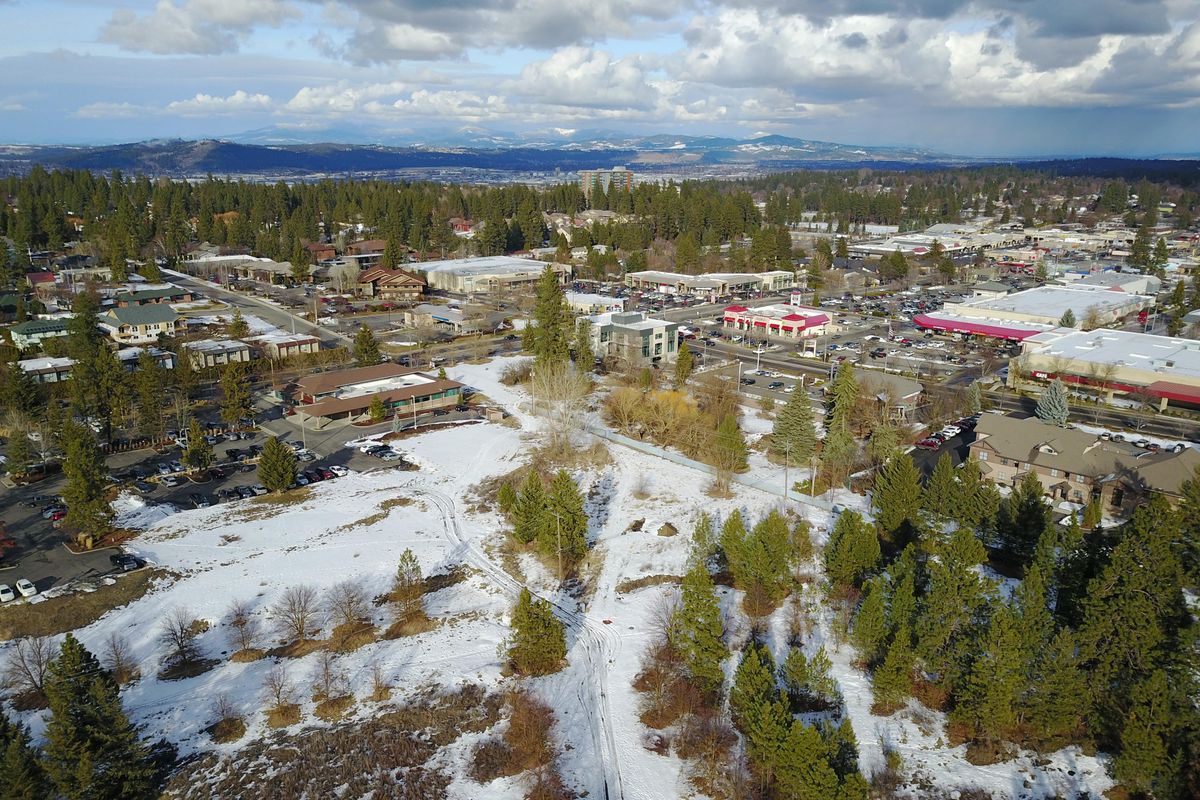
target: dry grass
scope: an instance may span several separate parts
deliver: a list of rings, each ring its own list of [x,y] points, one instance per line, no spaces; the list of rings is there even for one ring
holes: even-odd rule
[[[51,598],[37,604],[10,603],[0,610],[0,640],[10,640],[23,637],[56,635],[87,626],[101,617],[109,611],[139,599],[147,593],[156,579],[176,577],[171,572],[156,569],[144,569],[122,575],[111,585],[101,585],[93,592],[83,592]]]
[[[278,514],[284,507],[298,505],[310,499],[312,495],[311,487],[300,487],[295,489],[258,496],[247,501],[244,506],[230,512],[226,518],[230,522],[238,523],[256,521],[272,518]]]
[[[417,612],[396,621],[386,629],[381,638],[391,640],[416,635],[430,631],[438,627],[440,622],[427,616],[424,612]]]
[[[665,584],[679,585],[683,581],[681,576],[661,574],[655,575],[650,575],[635,579],[627,579],[617,584],[616,589],[617,593],[630,593],[647,587]]]
[[[211,670],[220,664],[219,659],[196,659],[192,660],[177,662],[160,671],[157,676],[159,680],[166,681],[182,680],[198,676]]]
[[[383,521],[388,517],[392,509],[411,505],[414,501],[408,497],[397,497],[384,500],[380,503],[376,512],[353,522],[340,526],[333,531],[334,534],[353,530],[360,527],[370,526]]]
[[[257,648],[249,648],[234,652],[230,657],[230,661],[234,663],[250,663],[260,660],[265,657],[266,653],[262,650]]]
[[[297,640],[268,650],[266,655],[277,658],[299,658],[324,649],[328,643],[328,640],[312,639]]]
[[[268,710],[267,717],[267,725],[272,728],[278,728],[287,727],[299,723],[301,718],[300,705],[292,703],[274,707]]]
[[[341,720],[354,707],[354,698],[351,694],[330,698],[317,703],[314,713],[316,717],[327,722],[333,722]]]
[[[344,653],[351,652],[376,641],[376,634],[375,627],[369,623],[364,621],[359,623],[349,624],[345,623],[334,628],[329,641],[329,649],[335,652]]]
[[[220,744],[226,744],[240,740],[245,735],[246,725],[240,717],[222,719],[205,729],[214,742]]]

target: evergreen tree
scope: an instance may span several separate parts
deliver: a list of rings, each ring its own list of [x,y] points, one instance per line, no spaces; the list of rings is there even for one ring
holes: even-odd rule
[[[958,695],[954,716],[968,727],[974,739],[989,742],[1001,739],[1015,727],[1019,699],[1025,684],[1024,657],[1020,649],[1020,639],[1012,613],[1007,606],[1001,605],[994,613],[980,645],[980,650]]]
[[[705,512],[701,512],[693,529],[692,538],[692,556],[693,560],[705,562],[720,549],[714,529],[712,516]]]
[[[996,522],[996,531],[1000,547],[1022,566],[1031,562],[1038,542],[1051,522],[1051,510],[1042,499],[1043,487],[1036,474],[1030,470],[1001,505]]]
[[[894,537],[903,527],[916,525],[922,497],[920,475],[910,455],[906,453],[898,455],[886,464],[876,481],[871,500],[876,511],[876,522],[885,533]]]
[[[729,414],[722,418],[711,440],[709,451],[709,459],[719,473],[733,473],[745,471],[748,466],[748,446],[735,416]]]
[[[1158,237],[1149,260],[1149,265],[1152,271],[1161,275],[1169,261],[1169,252],[1165,241],[1162,237]]]
[[[134,391],[136,398],[138,426],[139,433],[150,438],[162,438],[165,431],[165,421],[164,408],[168,378],[167,371],[146,349],[139,353],[136,370],[133,377]]]
[[[773,455],[785,459],[790,466],[808,463],[816,448],[817,440],[814,418],[811,402],[806,392],[797,388],[789,397],[783,408],[776,417],[770,439],[770,451]]]
[[[788,735],[775,771],[777,786],[777,795],[788,800],[832,800],[840,797],[838,776],[829,762],[827,747],[816,728],[809,726],[798,720],[793,720],[790,725]]]
[[[694,365],[694,359],[690,349],[686,341],[680,343],[676,356],[674,372],[674,383],[677,388],[682,389],[686,384],[693,371]]]
[[[50,795],[50,788],[37,752],[31,743],[28,731],[23,725],[11,722],[0,710],[0,786],[4,786],[4,796],[13,800],[42,800]]]
[[[769,650],[759,642],[752,642],[743,653],[735,672],[729,698],[730,711],[734,725],[744,732],[755,725],[756,717],[761,716],[767,709],[768,704],[781,698],[776,684],[775,665]]]
[[[537,368],[547,368],[565,364],[569,357],[569,341],[574,329],[558,276],[552,266],[548,264],[537,281],[533,320],[526,326],[523,336],[524,348],[533,354]]]
[[[4,465],[9,475],[21,475],[27,472],[32,462],[32,450],[30,440],[24,431],[19,430],[14,432],[8,444],[7,451],[7,460]]]
[[[66,520],[71,527],[75,528],[81,538],[90,537],[97,538],[107,530],[112,523],[113,513],[105,493],[107,471],[104,458],[98,447],[91,430],[72,422],[64,427],[62,441],[65,451],[62,468],[67,481],[63,493],[68,509]]]
[[[499,488],[497,495],[497,505],[501,513],[509,518],[513,513],[517,502],[517,494],[510,481],[504,481]]]
[[[296,471],[296,458],[294,452],[276,438],[272,436],[265,441],[259,463],[257,474],[264,487],[271,491],[282,491],[288,489],[295,483]]]
[[[876,578],[865,582],[863,597],[855,616],[850,640],[859,653],[861,661],[868,666],[876,665],[889,633],[886,614],[886,585],[884,579]]]
[[[525,675],[545,675],[559,670],[566,655],[566,647],[564,626],[555,616],[549,603],[542,599],[534,599],[528,590],[523,587],[512,615],[512,634],[508,655],[516,671]]]
[[[877,569],[882,558],[879,539],[872,527],[866,523],[857,511],[846,510],[839,515],[825,547],[824,557],[826,572],[835,585],[846,586],[858,585],[862,579]]]
[[[852,414],[858,400],[859,388],[853,364],[847,361],[839,365],[830,388],[830,392],[832,411],[832,419],[830,427],[831,434],[834,429],[845,433],[848,429]]]
[[[1062,629],[1055,634],[1044,649],[1033,654],[1033,670],[1022,706],[1022,714],[1032,733],[1042,741],[1053,742],[1075,739],[1089,713],[1089,692],[1086,677],[1081,670],[1075,638],[1069,629]]]
[[[371,329],[363,322],[356,333],[353,348],[353,356],[357,366],[371,366],[381,362],[382,358],[379,346]]]
[[[1072,309],[1068,308],[1062,315],[1058,323],[1059,326],[1065,328],[1073,328],[1076,326],[1077,322],[1075,315]]]
[[[564,470],[560,470],[551,480],[545,499],[543,523],[538,536],[539,549],[547,555],[556,554],[560,556],[565,569],[572,569],[587,552],[586,534],[588,521],[583,502],[583,497],[574,479]]]
[[[1128,256],[1127,261],[1130,265],[1144,270],[1150,266],[1152,255],[1150,240],[1150,232],[1147,226],[1143,225],[1138,228]]]
[[[1066,427],[1070,412],[1069,397],[1065,386],[1060,380],[1056,379],[1050,383],[1037,402],[1035,409],[1036,416],[1043,421],[1062,427]]]
[[[584,373],[589,373],[593,371],[595,366],[595,355],[592,345],[591,321],[585,317],[581,317],[577,322],[575,327],[573,348],[577,368]]]
[[[1120,731],[1120,752],[1113,763],[1114,776],[1128,789],[1147,796],[1154,796],[1154,789],[1163,776],[1164,768],[1170,761],[1168,742],[1175,726],[1173,717],[1177,713],[1170,699],[1169,679],[1163,670],[1157,669],[1137,681],[1133,688],[1130,699],[1130,710]]]
[[[513,513],[514,536],[522,543],[529,543],[538,539],[547,526],[546,515],[546,506],[547,502],[545,488],[541,478],[535,470],[530,470],[518,494]]]
[[[780,669],[782,681],[795,708],[805,709],[830,707],[836,703],[838,694],[837,684],[831,676],[832,665],[823,647],[819,648],[811,659],[807,658],[800,647],[792,647]]]
[[[936,521],[940,523],[948,521],[953,517],[959,497],[959,493],[951,458],[949,452],[943,452],[939,458],[922,494],[922,507]]]
[[[875,671],[872,677],[873,712],[888,714],[893,713],[904,705],[911,693],[911,679],[914,657],[910,641],[911,635],[907,627],[901,627],[896,632],[879,667]]]
[[[368,406],[368,416],[372,423],[377,423],[383,422],[387,414],[387,409],[380,395],[375,395],[372,399]]]
[[[974,415],[982,413],[983,409],[983,398],[982,385],[977,382],[972,382],[968,388],[967,395],[967,403],[970,413]]]
[[[830,486],[844,486],[858,457],[858,444],[847,427],[836,425],[827,431],[821,454],[821,464],[823,473]]]
[[[952,507],[954,520],[961,526],[976,530],[991,527],[1000,504],[1001,499],[995,487],[984,479],[979,462],[973,458],[968,458],[959,469],[956,484],[956,496]]]
[[[951,690],[957,686],[975,650],[979,633],[985,621],[989,588],[976,570],[986,559],[986,550],[971,531],[959,527],[938,550],[936,559],[930,559],[928,587],[920,600],[916,630],[919,656],[923,659],[927,672],[939,675],[943,686]]]
[[[242,314],[240,307],[235,307],[232,317],[226,328],[227,335],[232,338],[237,339],[247,336],[250,332],[249,326]]]
[[[246,363],[234,361],[227,364],[222,368],[220,379],[221,400],[220,413],[221,419],[231,426],[240,419],[252,417],[253,412],[253,396]]]
[[[196,419],[192,418],[189,424],[187,448],[183,455],[183,462],[193,471],[200,471],[208,469],[214,461],[214,454],[212,446],[207,442],[199,423]]]
[[[690,682],[707,697],[711,699],[719,696],[725,679],[722,664],[728,653],[723,641],[723,619],[713,583],[704,562],[696,559],[682,581],[680,606],[671,628],[671,645],[682,655]]]
[[[58,656],[48,669],[44,686],[50,709],[50,716],[46,728],[45,769],[58,794],[69,800],[138,800],[156,796],[153,771],[148,761],[146,749],[122,708],[117,684],[93,655],[68,632]]]

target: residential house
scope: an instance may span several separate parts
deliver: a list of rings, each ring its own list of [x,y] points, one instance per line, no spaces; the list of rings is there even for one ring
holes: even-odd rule
[[[438,328],[451,331],[456,334],[477,333],[483,331],[493,331],[503,324],[504,316],[498,312],[488,312],[486,308],[479,306],[468,306],[438,305],[423,303],[403,312],[405,325],[416,328]]]
[[[336,251],[332,244],[317,242],[311,242],[304,245],[304,249],[309,253],[310,259],[313,263],[318,263],[336,258]]]
[[[245,342],[234,339],[208,339],[195,341],[185,342],[184,347],[189,353],[193,366],[197,369],[214,368],[237,362],[249,362],[252,357],[250,346]]]
[[[1099,438],[1096,434],[1072,428],[1062,428],[1034,418],[1021,419],[985,413],[978,422],[970,448],[971,455],[978,460],[986,477],[997,485],[1014,486],[1032,472],[1041,483],[1045,494],[1054,500],[1083,504],[1098,498],[1107,512],[1129,512],[1150,493],[1161,493],[1174,502],[1180,497],[1182,482],[1193,476],[1200,461],[1200,453],[1190,447],[1179,453],[1166,452],[1154,453],[1129,443]]]
[[[416,302],[424,292],[426,285],[423,279],[404,270],[376,266],[362,271],[357,278],[356,291],[359,295],[395,302]]]
[[[189,302],[197,298],[191,290],[172,285],[162,287],[140,289],[135,291],[121,292],[115,295],[113,299],[115,306],[119,308],[155,304],[167,304]]]
[[[67,320],[63,318],[42,318],[17,324],[8,329],[14,345],[21,349],[25,349],[39,347],[44,340],[51,338],[67,335]]]
[[[26,279],[29,285],[34,291],[38,299],[45,301],[51,299],[58,288],[54,274],[49,272],[30,272],[26,274]]]
[[[256,346],[264,357],[277,360],[283,360],[296,356],[318,352],[321,344],[317,338],[306,334],[289,334],[276,331],[258,336],[249,337],[247,341]]]
[[[68,379],[75,360],[68,358],[45,357],[18,361],[18,365],[23,371],[31,376],[35,382],[42,384],[55,383],[60,383]]]
[[[181,319],[168,305],[158,304],[111,309],[99,317],[101,326],[107,329],[111,338],[119,344],[127,345],[148,344],[158,341],[160,336],[175,336]]]
[[[120,348],[116,354],[118,359],[123,365],[127,371],[132,372],[137,368],[139,359],[142,353],[146,352],[165,369],[174,369],[175,363],[175,356],[172,351],[151,346],[139,347]]]
[[[905,421],[915,417],[923,390],[922,386],[918,381],[881,371],[864,369],[857,372],[857,377],[860,388],[874,397],[888,416],[894,420]]]

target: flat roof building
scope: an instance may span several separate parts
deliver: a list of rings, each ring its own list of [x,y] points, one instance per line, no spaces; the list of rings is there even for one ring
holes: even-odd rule
[[[559,275],[560,282],[571,275],[571,267],[567,264],[552,264],[531,259],[508,256],[487,256],[472,258],[411,263],[407,265],[411,271],[423,276],[429,288],[459,294],[469,294],[479,292],[492,292],[511,287],[530,286],[536,282],[548,265]]]
[[[1156,300],[1152,297],[1111,290],[1103,287],[1074,285],[1070,286],[1043,286],[996,298],[976,300],[945,305],[942,310],[947,314],[969,317],[987,318],[1014,322],[1056,325],[1069,308],[1079,325],[1089,321],[1096,326],[1109,324],[1129,315],[1154,306]]]
[[[632,289],[657,291],[669,294],[684,294],[711,299],[741,293],[764,292],[777,292],[796,287],[795,273],[785,270],[777,270],[758,273],[710,273],[697,275],[651,270],[628,273],[625,277],[625,284]]]
[[[236,362],[244,363],[250,361],[252,356],[250,346],[245,342],[234,339],[208,339],[185,342],[184,347],[189,353],[193,366],[197,369],[213,368]]]
[[[575,292],[565,292],[564,296],[568,305],[574,312],[589,315],[610,312],[619,312],[625,309],[625,299],[598,294]]]
[[[579,175],[579,184],[585,198],[590,198],[597,190],[607,193],[614,189],[628,191],[632,190],[633,182],[633,172],[623,166],[615,166],[610,169],[580,170]]]
[[[635,365],[662,362],[674,362],[678,347],[678,323],[647,317],[643,312],[610,312],[592,316],[590,320],[593,352],[600,358],[612,357],[623,363]]]
[[[18,361],[18,366],[26,373],[32,377],[35,382],[44,384],[62,382],[68,379],[74,362],[72,358],[46,357],[45,358],[27,359]]]
[[[726,329],[744,333],[748,336],[788,338],[792,339],[811,338],[830,332],[832,323],[830,316],[820,309],[788,304],[773,304],[753,308],[737,305],[728,306],[723,312],[723,325]]]
[[[382,401],[388,415],[411,415],[457,405],[462,402],[463,384],[450,380],[440,379],[419,371],[390,363],[310,375],[298,381],[296,413],[324,424],[335,419],[356,419],[364,417],[377,397]]]

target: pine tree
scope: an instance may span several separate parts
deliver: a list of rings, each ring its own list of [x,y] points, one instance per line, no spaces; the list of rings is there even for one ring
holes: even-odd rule
[[[497,493],[497,505],[501,513],[507,517],[512,515],[517,503],[517,494],[510,481],[504,481],[501,485]]]
[[[877,663],[888,634],[888,628],[886,614],[886,595],[885,582],[881,579],[877,578],[866,582],[863,597],[855,617],[850,639],[858,651],[861,661],[869,667]]]
[[[588,521],[583,502],[583,497],[574,479],[564,470],[560,470],[552,479],[545,498],[544,523],[538,537],[539,548],[547,555],[556,554],[560,555],[565,569],[572,569],[587,552],[586,536]]]
[[[686,384],[692,373],[694,368],[694,358],[688,345],[685,341],[680,343],[676,356],[676,360],[674,370],[674,384],[676,388],[683,388]]]
[[[1024,660],[1014,618],[1007,606],[1001,605],[994,613],[980,645],[980,650],[958,695],[954,716],[968,727],[973,739],[989,742],[1001,739],[1013,729],[1017,720],[1018,700],[1026,683],[1023,671]]]
[[[952,690],[957,686],[974,652],[977,638],[985,620],[989,588],[976,570],[986,559],[986,550],[971,531],[959,527],[938,550],[938,558],[928,561],[929,579],[927,588],[920,600],[916,630],[918,645],[917,652],[926,665],[926,671],[940,675],[942,686]]]
[[[1038,418],[1046,422],[1062,427],[1066,427],[1070,412],[1068,393],[1063,383],[1056,378],[1048,386],[1039,399],[1035,408],[1035,413]]]
[[[907,627],[901,627],[896,632],[879,667],[875,671],[872,677],[873,712],[885,714],[893,713],[904,705],[911,693],[911,679],[914,657],[910,642],[911,635]]]
[[[166,369],[146,349],[138,355],[137,367],[133,379],[138,415],[138,431],[144,436],[152,438],[162,438],[165,428],[164,406],[168,378]]]
[[[58,656],[49,668],[44,685],[51,715],[47,724],[44,766],[56,791],[67,800],[137,800],[156,796],[152,769],[137,730],[128,720],[121,705],[118,686],[93,655],[68,632]]]
[[[1169,762],[1167,741],[1174,727],[1173,715],[1175,711],[1170,700],[1170,689],[1166,673],[1161,670],[1154,670],[1136,683],[1130,697],[1130,709],[1120,733],[1120,752],[1113,763],[1114,776],[1127,788],[1135,792],[1151,795],[1163,771],[1163,767]]]
[[[777,795],[788,800],[828,800],[839,797],[839,778],[828,760],[828,750],[817,729],[795,719],[790,726],[787,739],[775,771],[777,786]]]
[[[1033,671],[1023,703],[1022,711],[1024,720],[1036,737],[1047,742],[1075,739],[1089,713],[1090,697],[1086,677],[1081,670],[1075,638],[1068,628],[1057,632],[1043,650],[1034,653]]]
[[[709,460],[717,470],[719,475],[725,473],[744,472],[748,465],[748,448],[743,434],[734,416],[730,414],[722,418],[712,438],[709,453]]]
[[[976,382],[972,382],[968,388],[967,395],[967,405],[970,413],[974,415],[982,413],[983,409],[983,395],[981,383]]]
[[[712,517],[707,512],[701,512],[693,529],[692,538],[692,552],[693,560],[705,562],[718,551],[719,547],[714,530]]]
[[[894,537],[904,527],[916,525],[921,504],[921,488],[920,475],[910,455],[906,453],[894,457],[883,469],[877,480],[872,496],[872,502],[876,512],[876,520],[883,532]]]
[[[23,725],[11,722],[0,710],[0,786],[4,786],[4,796],[13,800],[42,800],[50,795],[50,788],[37,752],[31,743],[28,731]]]
[[[1072,309],[1068,308],[1062,315],[1058,323],[1059,326],[1065,328],[1073,328],[1076,326],[1077,322],[1075,315]]]
[[[863,578],[877,569],[882,557],[878,536],[857,512],[846,510],[839,515],[825,547],[824,557],[826,572],[835,585],[846,586],[858,585]]]
[[[733,573],[735,585],[744,590],[753,598],[760,598],[770,605],[786,596],[790,579],[788,573],[789,531],[787,522],[777,510],[772,510],[751,531],[743,540],[737,558],[730,561],[730,568]]]
[[[532,323],[526,326],[523,336],[525,349],[534,354],[536,368],[550,368],[565,364],[569,358],[569,340],[574,330],[558,276],[552,266],[548,264],[538,279]]]
[[[242,314],[240,307],[235,307],[233,314],[230,321],[226,327],[226,332],[228,336],[234,339],[240,339],[248,335],[250,331],[249,326]]]
[[[808,463],[816,448],[817,438],[811,402],[806,392],[797,389],[789,397],[783,408],[776,417],[770,439],[770,453],[783,459],[791,466]]]
[[[24,431],[16,431],[9,442],[7,450],[7,460],[4,465],[9,475],[23,475],[29,468],[32,461],[32,452],[30,440]]]
[[[424,584],[420,564],[410,548],[406,548],[399,559],[391,598],[398,604],[402,618],[407,618],[421,611],[424,592]]]
[[[592,345],[592,323],[587,317],[580,317],[575,326],[573,348],[577,368],[584,373],[589,373],[594,370],[596,357]]]
[[[559,670],[566,655],[566,647],[564,627],[554,614],[548,602],[542,599],[534,599],[528,590],[523,587],[512,615],[512,634],[508,654],[517,672],[526,675],[545,675]]]
[[[823,647],[819,648],[811,659],[807,658],[800,647],[792,647],[780,669],[782,681],[795,708],[806,709],[829,707],[835,703],[838,693],[837,685],[831,676],[832,665]]]
[[[752,642],[743,653],[735,672],[729,698],[730,711],[734,725],[744,732],[754,725],[757,717],[763,713],[769,703],[779,699],[780,693],[776,686],[775,667],[770,651],[760,643]]]
[[[830,387],[831,403],[833,415],[830,428],[844,432],[848,430],[849,425],[859,394],[859,388],[853,364],[847,361],[840,364]]]
[[[223,367],[220,378],[221,399],[220,416],[228,424],[235,424],[239,419],[248,418],[253,414],[253,396],[246,363],[233,361]]]
[[[939,523],[949,521],[954,514],[959,493],[951,458],[949,452],[943,452],[939,458],[922,494],[922,505],[925,511]]]
[[[1149,267],[1156,273],[1161,275],[1169,261],[1169,252],[1164,238],[1158,237],[1149,260]]]
[[[731,573],[735,574],[746,571],[745,562],[747,557],[746,550],[747,531],[740,510],[735,509],[723,523],[719,539],[720,550]]]
[[[72,422],[64,427],[62,439],[64,446],[63,472],[66,477],[66,484],[63,494],[68,507],[66,522],[78,531],[80,538],[95,538],[106,532],[112,522],[113,512],[105,494],[107,472],[104,458],[97,445],[91,430]]]
[[[193,417],[189,423],[187,448],[183,455],[183,462],[193,471],[202,471],[211,466],[214,460],[214,454],[212,446],[206,441],[199,422]]]
[[[512,515],[513,519],[514,535],[519,541],[526,544],[537,540],[547,526],[546,517],[546,492],[541,477],[532,469],[526,477],[518,494]]]
[[[680,606],[671,629],[671,645],[682,655],[691,683],[710,699],[719,697],[724,681],[723,662],[728,653],[723,641],[723,620],[720,607],[711,578],[703,561],[695,560],[682,582]]]
[[[1001,504],[996,521],[996,532],[1001,548],[1020,564],[1024,565],[1031,562],[1038,542],[1049,525],[1051,511],[1042,499],[1043,487],[1036,474],[1032,471],[1027,473],[1009,496]]]
[[[858,446],[857,442],[847,427],[840,425],[835,425],[827,431],[821,454],[821,465],[824,476],[831,487],[844,486],[858,457]]]
[[[296,457],[291,449],[272,436],[267,438],[264,444],[257,471],[258,477],[264,487],[271,491],[282,491],[288,489],[295,483],[296,471]]]
[[[383,422],[387,414],[387,409],[385,403],[380,395],[375,395],[369,403],[367,413],[371,422],[376,423]]]
[[[371,329],[363,322],[356,333],[353,348],[353,356],[357,366],[371,366],[381,362],[382,358],[379,346]]]

